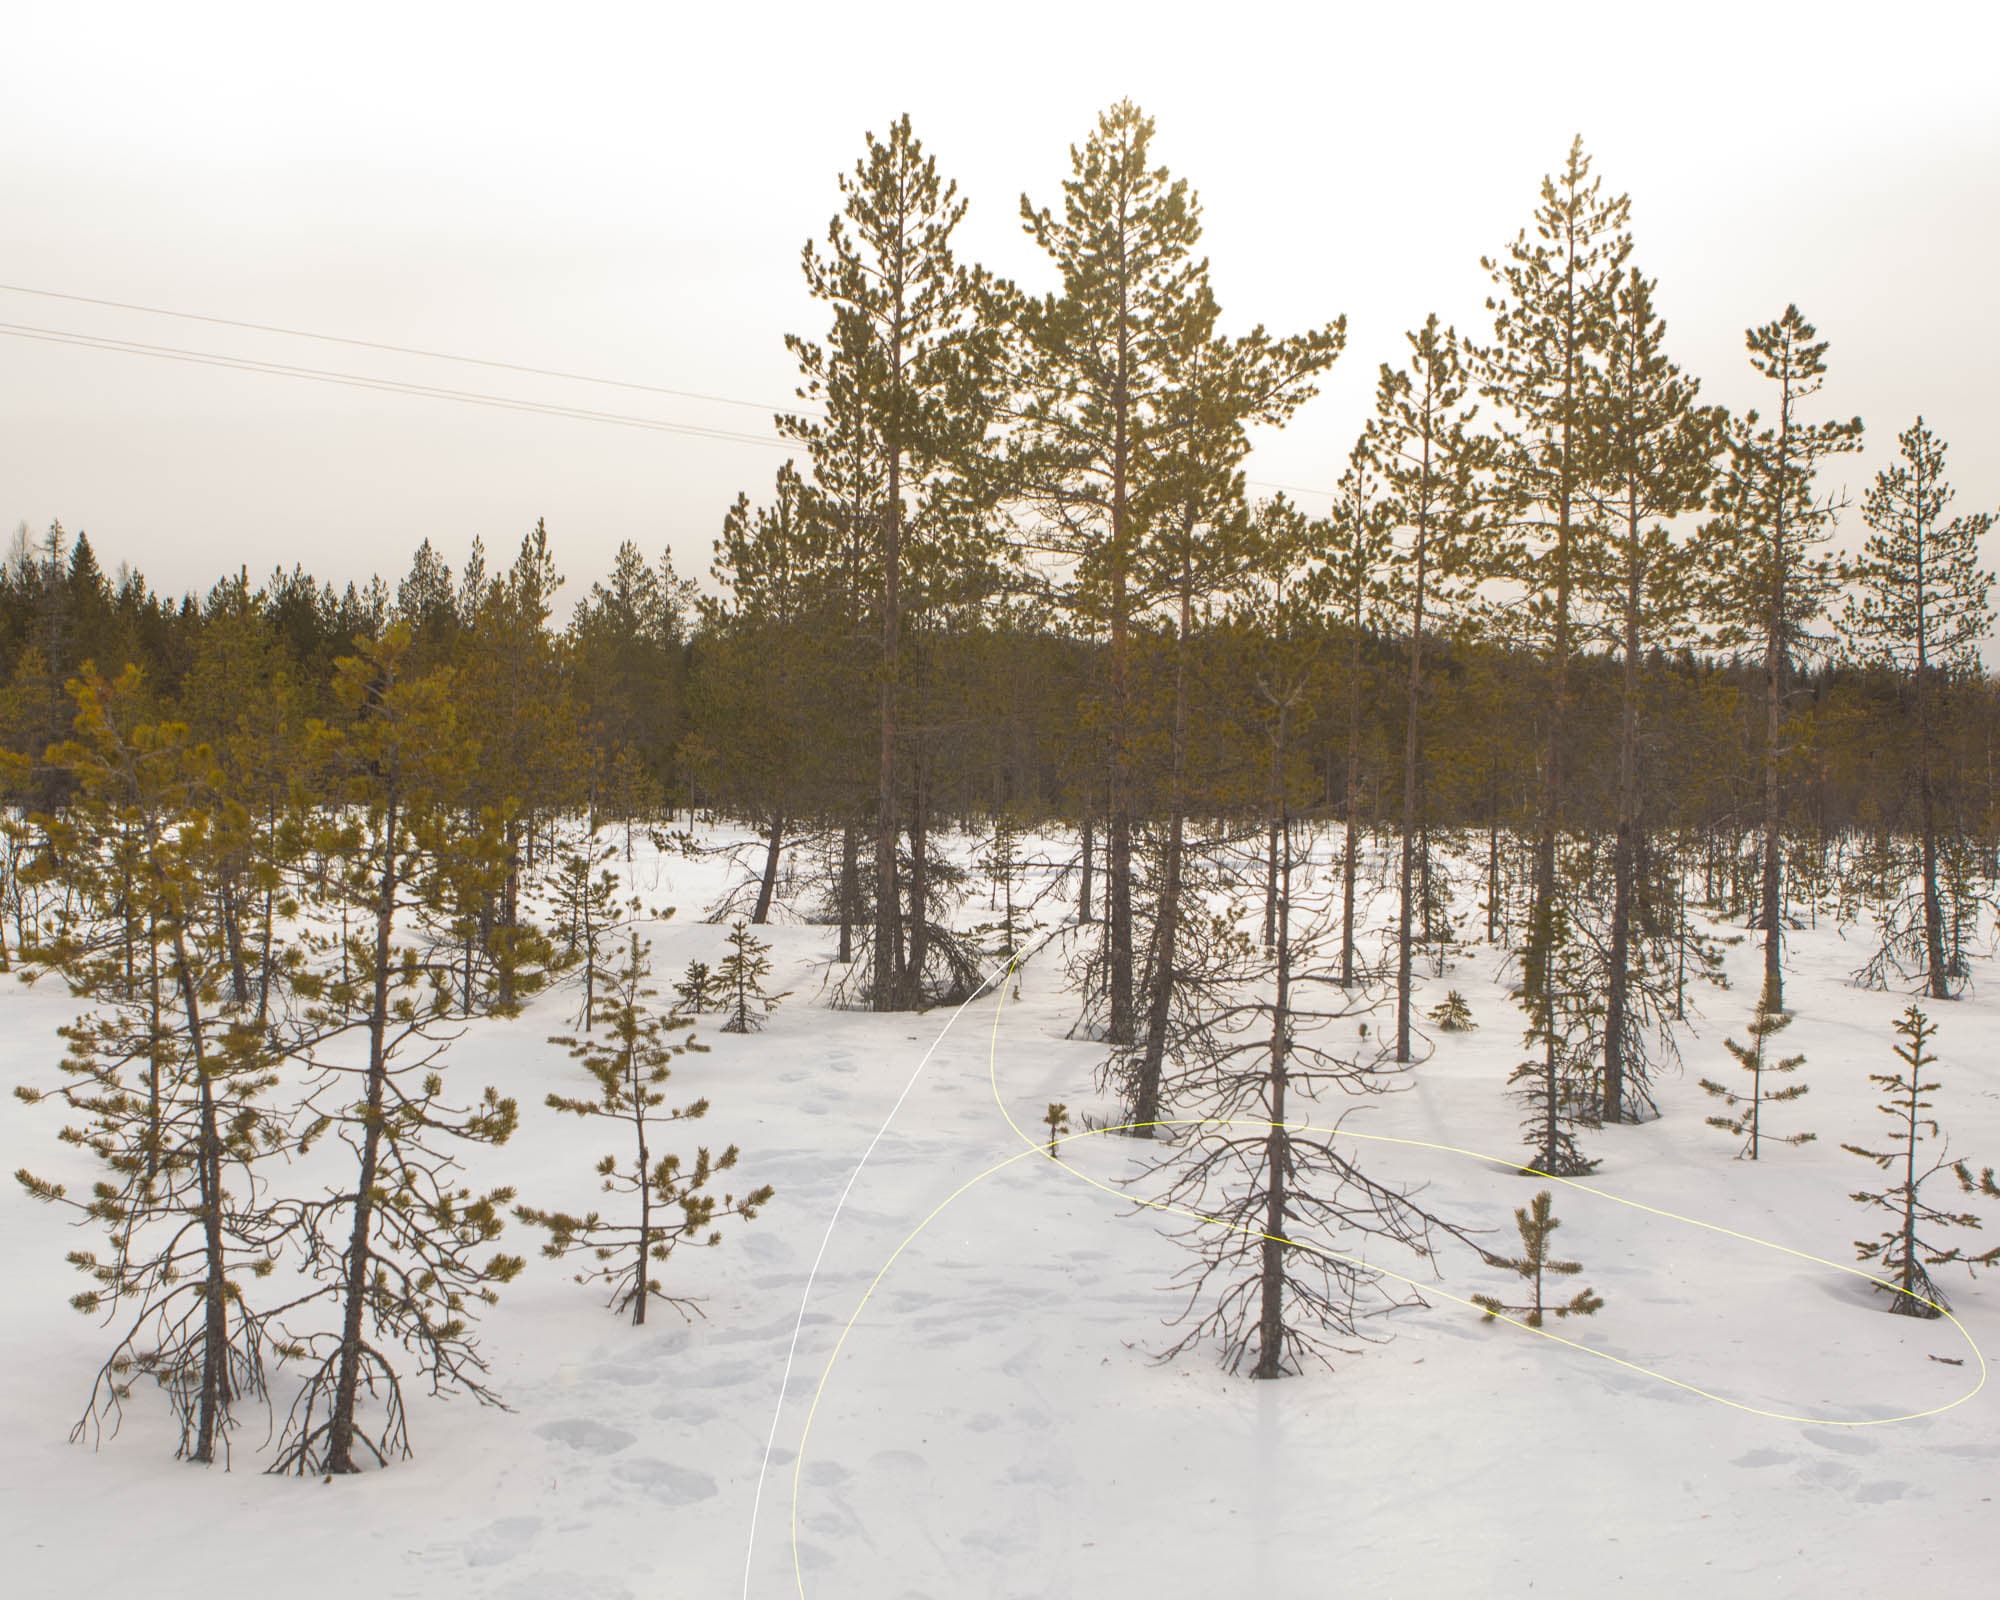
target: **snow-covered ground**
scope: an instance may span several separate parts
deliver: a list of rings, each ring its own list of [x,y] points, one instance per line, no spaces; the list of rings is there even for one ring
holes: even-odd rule
[[[505,1412],[425,1398],[412,1403],[413,1460],[335,1484],[267,1477],[262,1423],[240,1430],[231,1472],[175,1464],[164,1401],[140,1388],[121,1434],[96,1450],[65,1442],[103,1352],[102,1330],[67,1307],[77,1235],[63,1214],[18,1194],[1,1204],[0,1529],[8,1595],[571,1597],[737,1596],[781,1596],[795,1593],[793,1529],[805,1594],[817,1597],[1356,1595],[1848,1595],[1930,1588],[1986,1593],[1999,1545],[2000,1446],[1992,1395],[1892,1426],[1854,1428],[1771,1420],[1664,1383],[1644,1368],[1754,1408],[1849,1422],[1945,1407],[1985,1377],[1966,1336],[2000,1353],[2000,1276],[1945,1278],[1964,1326],[1892,1317],[1864,1282],[1828,1267],[1585,1194],[1558,1190],[1559,1242],[1606,1304],[1597,1317],[1556,1330],[1633,1365],[1624,1367],[1494,1324],[1443,1297],[1374,1325],[1391,1340],[1279,1384],[1225,1377],[1204,1354],[1155,1365],[1183,1253],[1154,1218],[1077,1179],[1129,1173],[1133,1146],[1101,1137],[1007,1164],[911,1231],[968,1180],[1023,1150],[994,1095],[1033,1133],[1049,1100],[1108,1113],[1089,1087],[1099,1050],[1064,1038],[1076,1012],[1055,947],[1029,964],[1020,998],[912,1017],[832,1011],[819,1002],[831,930],[788,921],[768,929],[788,1000],[761,1036],[698,1033],[713,1052],[677,1063],[673,1099],[712,1098],[710,1119],[672,1141],[741,1144],[740,1187],[775,1184],[773,1203],[714,1250],[676,1254],[666,1287],[702,1298],[703,1317],[633,1329],[512,1230],[530,1265],[482,1322]],[[1864,935],[1822,927],[1794,938],[1787,1050],[1803,1050],[1809,1096],[1777,1114],[1819,1141],[1739,1162],[1694,1079],[1735,1075],[1721,1042],[1748,1019],[1757,955],[1747,942],[1729,953],[1732,990],[1703,992],[1683,1072],[1658,1085],[1661,1121],[1586,1135],[1605,1192],[1844,1264],[1876,1225],[1847,1196],[1875,1173],[1840,1143],[1875,1141],[1883,1124],[1866,1072],[1887,1069],[1899,997],[1849,987]],[[541,1109],[544,1094],[588,1085],[548,1035],[568,1031],[577,998],[565,988],[510,1022],[474,1023],[450,1053],[449,1080],[518,1096],[524,1125],[506,1148],[476,1151],[471,1175],[543,1206],[592,1204],[605,1131]],[[1408,1090],[1353,1111],[1349,1128],[1515,1157],[1519,1111],[1503,1088],[1521,1030],[1483,949],[1424,992],[1464,991],[1481,1031],[1443,1038]],[[1942,1121],[1957,1153],[2000,1162],[1999,992],[1988,960],[1972,999],[1938,1007]],[[1428,1185],[1427,1204],[1512,1246],[1511,1213],[1537,1186],[1498,1162],[1387,1143],[1361,1147],[1372,1174]],[[682,914],[649,929],[662,990],[693,956],[716,962],[725,930],[696,919],[723,887],[723,863],[640,854],[635,885]],[[50,984],[0,990],[5,1078],[47,1083],[73,1003]],[[57,1108],[0,1102],[0,1160],[65,1177]],[[817,1272],[789,1382],[786,1353],[826,1223],[857,1162],[932,1045],[936,1048],[857,1179]],[[1510,1287],[1462,1248],[1443,1260],[1439,1290],[1458,1296]],[[829,1354],[875,1275],[904,1242],[825,1378]],[[752,1506],[782,1385],[783,1404],[751,1548]]]

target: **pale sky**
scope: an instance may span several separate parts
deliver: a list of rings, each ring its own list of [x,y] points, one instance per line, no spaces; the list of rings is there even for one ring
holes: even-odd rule
[[[1099,109],[1129,95],[1157,119],[1156,156],[1199,191],[1224,322],[1288,332],[1346,313],[1350,345],[1318,399],[1253,456],[1256,480],[1330,487],[1371,400],[1376,369],[1431,309],[1476,337],[1487,332],[1480,256],[1504,249],[1579,130],[1609,188],[1633,195],[1637,263],[1654,276],[1677,354],[1715,400],[1761,405],[1741,336],[1794,300],[1832,343],[1828,384],[1808,415],[1864,416],[1869,449],[1837,466],[1855,501],[1918,411],[1949,444],[1959,511],[2000,506],[2000,400],[1991,296],[2000,223],[1999,29],[1991,6],[1699,3],[1481,6],[853,5],[439,6],[13,6],[0,30],[0,282],[740,398],[747,408],[512,374],[0,292],[0,322],[764,434],[796,381],[782,335],[825,331],[796,263],[838,204],[835,177],[901,111],[970,202],[960,253],[1040,290],[1051,278],[1017,223],[1020,194],[1050,205]],[[574,599],[627,537],[699,574],[736,491],[764,494],[784,451],[0,336],[0,526],[86,528],[107,570],[130,560],[168,591],[297,561],[335,581],[400,574],[425,535],[456,569],[476,533],[500,560],[545,515]]]

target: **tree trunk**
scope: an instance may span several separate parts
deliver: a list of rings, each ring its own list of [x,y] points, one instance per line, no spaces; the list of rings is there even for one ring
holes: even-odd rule
[[[1269,1111],[1271,1122],[1266,1141],[1266,1205],[1261,1252],[1259,1336],[1259,1358],[1251,1376],[1257,1379],[1275,1379],[1283,1375],[1283,1296],[1285,1280],[1285,1236],[1291,1171],[1290,1134],[1285,1125],[1288,1076],[1290,955],[1289,930],[1289,887],[1290,857],[1288,821],[1281,789],[1278,800],[1281,841],[1275,971],[1276,983],[1269,1060]],[[1285,717],[1280,710],[1278,739],[1281,760]]]
[[[1087,924],[1093,921],[1092,903],[1093,849],[1093,817],[1086,803],[1081,832],[1081,864],[1078,906],[1078,920],[1080,924]]]
[[[838,886],[839,936],[837,959],[843,965],[851,963],[853,956],[853,935],[859,896],[858,867],[858,829],[851,821],[842,828],[841,861]]]
[[[1639,809],[1637,757],[1639,668],[1639,518],[1635,491],[1628,489],[1626,527],[1626,583],[1623,620],[1617,829],[1613,865],[1614,884],[1606,1004],[1601,1117],[1610,1124],[1623,1120],[1625,1052],[1630,974],[1630,935],[1638,841]]]
[[[754,925],[764,925],[768,919],[774,895],[780,861],[785,820],[784,814],[780,811],[773,814],[768,831],[766,855],[757,898],[751,921]]]
[[[1348,692],[1349,717],[1345,790],[1342,877],[1341,987],[1350,988],[1354,981],[1354,929],[1360,795],[1361,695],[1360,690],[1361,618],[1359,601],[1349,621],[1351,631]]]
[[[921,751],[916,753],[910,830],[911,855],[910,892],[911,898],[908,937],[909,962],[906,977],[905,1005],[921,1008],[926,1002],[925,977],[929,953],[929,924],[927,854],[927,800]]]
[[[219,907],[229,963],[232,1003],[239,1008],[247,1007],[249,998],[249,981],[244,953],[240,918],[232,872],[227,866],[222,870],[219,888]]]
[[[1151,1138],[1161,1111],[1161,1089],[1176,967],[1185,829],[1185,769],[1188,733],[1187,650],[1192,618],[1192,514],[1184,520],[1178,626],[1175,641],[1174,701],[1168,794],[1168,830],[1155,921],[1147,1024],[1132,1113],[1137,1136]]]
[[[518,922],[518,904],[521,864],[521,831],[518,821],[509,820],[505,828],[506,867],[498,925],[500,949],[494,951],[497,970],[496,1006],[503,1014],[511,1012],[515,1003],[515,955],[513,934]],[[532,828],[528,840],[532,846]]]
[[[1419,769],[1419,733],[1428,556],[1428,519],[1420,514],[1416,531],[1414,596],[1406,702],[1397,948],[1396,1061],[1403,1064],[1412,1060],[1411,1017],[1413,982],[1412,913],[1412,885],[1417,826]],[[1425,494],[1429,489],[1430,440],[1424,442]]]
[[[638,1242],[633,1318],[634,1325],[645,1325],[650,1282],[649,1276],[651,1237],[650,1219],[653,1196],[650,1158],[646,1133],[646,1096],[648,1091],[637,1065],[635,1049],[629,1043],[626,1047],[627,1091],[631,1098],[637,1143],[640,1210],[641,1219]]]
[[[380,881],[375,912],[372,992],[367,1027],[369,1050],[365,1109],[356,1182],[354,1217],[341,1285],[343,1321],[333,1400],[329,1419],[326,1471],[329,1475],[359,1472],[354,1455],[354,1421],[363,1357],[363,1319],[371,1268],[374,1207],[388,1074],[387,1033],[394,916],[398,886],[396,841],[400,807],[393,796],[385,807]]]
[[[182,997],[199,1094],[198,1154],[205,1277],[201,1294],[203,1310],[202,1365],[194,1423],[195,1439],[188,1459],[207,1465],[215,1460],[233,1393],[228,1370],[228,1306],[230,1298],[222,1226],[222,1142],[205,1048],[205,1028],[182,927],[173,930],[176,983]]]

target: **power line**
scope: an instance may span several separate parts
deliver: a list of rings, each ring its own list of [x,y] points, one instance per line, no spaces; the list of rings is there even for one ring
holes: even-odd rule
[[[304,378],[347,386],[449,399],[462,402],[739,442],[794,448],[788,441],[661,420],[341,373],[23,325],[0,323],[0,331],[9,335],[228,368]],[[780,407],[723,396],[367,340],[12,284],[0,284],[0,292],[15,293],[411,356],[448,361],[500,370],[768,411],[816,414],[817,408],[801,405]],[[1333,497],[1334,490],[1245,479],[1247,486],[1289,493]]]
[[[0,323],[0,335],[194,364],[479,405],[495,408],[638,428],[716,440],[798,450],[801,445],[770,435],[757,435],[659,419],[312,368],[26,325]]]
[[[455,362],[523,374],[596,384],[710,403],[738,406],[770,412],[817,410],[794,403],[780,406],[614,378],[609,378],[336,335],[18,285],[0,284],[0,291],[260,332],[313,340],[364,349]]]

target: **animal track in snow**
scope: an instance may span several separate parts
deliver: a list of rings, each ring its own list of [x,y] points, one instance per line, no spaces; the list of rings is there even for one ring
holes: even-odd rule
[[[572,1418],[543,1424],[535,1430],[539,1436],[553,1440],[589,1454],[604,1455],[614,1454],[636,1443],[636,1435],[586,1418]]]

